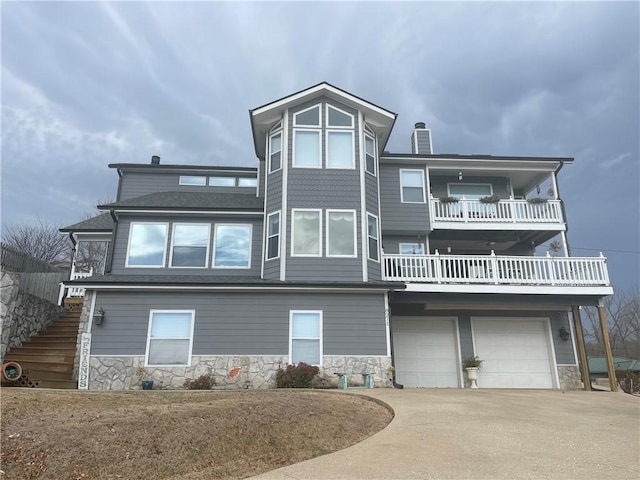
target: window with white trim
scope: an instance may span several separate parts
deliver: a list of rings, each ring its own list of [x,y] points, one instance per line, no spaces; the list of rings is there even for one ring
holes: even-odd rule
[[[190,365],[195,311],[191,310],[151,310],[150,314],[147,343],[146,358],[146,365],[153,366],[159,366]]]
[[[306,130],[296,129],[293,133],[293,138],[294,142],[293,149],[293,166],[300,168],[321,168],[320,156],[321,148],[320,142],[321,138],[320,134],[320,130]]]
[[[379,238],[378,219],[374,214],[367,213],[368,241],[368,258],[374,261],[379,261]]]
[[[296,364],[303,362],[312,365],[322,365],[322,311],[290,311],[290,354],[289,363]]]
[[[399,253],[402,255],[423,255],[425,251],[424,244],[422,243],[399,243]]]
[[[296,127],[300,126],[307,127],[320,127],[320,104],[318,104],[300,111],[294,114],[294,126]]]
[[[167,241],[168,223],[145,223],[131,222],[130,228],[126,263],[126,267],[142,267],[157,268],[164,267]]]
[[[271,135],[269,141],[270,141],[269,150],[269,173],[272,173],[276,171],[281,169],[282,165],[282,132],[278,132],[278,133]]]
[[[216,224],[215,228],[214,243],[213,268],[250,268],[252,232],[252,225],[248,224]]]
[[[463,198],[470,200],[475,200],[492,195],[492,184],[455,183],[457,184],[450,183],[448,186],[448,192],[450,196],[458,198]]]
[[[401,201],[404,203],[425,203],[424,170],[410,169],[401,169],[400,172],[401,196]]]
[[[321,210],[299,209],[292,209],[292,256],[321,256]]]
[[[267,215],[267,231],[266,254],[266,259],[268,260],[278,258],[280,255],[280,211]]]
[[[207,267],[210,224],[183,224],[177,223],[173,225],[173,230],[170,265],[173,267]]]
[[[327,104],[327,127],[333,127],[354,128],[354,116],[336,107]]]
[[[238,187],[257,187],[257,178],[251,177],[242,177],[238,178]]]
[[[236,183],[236,177],[209,177],[209,186],[226,187],[235,187]]]
[[[365,134],[365,171],[370,174],[375,176],[376,174],[375,144],[375,142],[373,138]]]
[[[356,215],[354,210],[327,210],[327,257],[356,257]]]
[[[206,186],[207,182],[207,178],[204,176],[179,176],[179,185],[192,186]]]
[[[326,149],[326,167],[336,169],[355,169],[354,131],[341,131],[327,130],[326,135],[327,148]]]

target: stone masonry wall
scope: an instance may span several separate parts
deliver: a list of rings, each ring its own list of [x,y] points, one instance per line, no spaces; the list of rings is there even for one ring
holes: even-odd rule
[[[560,385],[560,390],[578,390],[582,389],[582,382],[580,372],[578,366],[568,365],[570,366],[558,366],[558,370]]]
[[[92,303],[92,299],[96,292],[86,290],[80,316],[76,347],[76,352],[72,374],[73,380],[78,380],[78,376],[79,364],[81,356],[81,341],[82,333],[85,333],[89,331],[90,321],[90,312]]]
[[[4,361],[5,352],[12,347],[19,347],[27,340],[47,327],[60,317],[64,309],[52,303],[20,290],[20,273],[3,271],[0,280],[0,314],[1,340],[1,350],[0,361]]]
[[[214,389],[275,388],[275,374],[278,369],[287,365],[288,355],[281,356],[193,356],[191,367],[145,367],[150,379],[154,380],[154,388],[178,389],[183,387],[185,379],[193,379],[205,374],[211,374],[217,383]],[[124,390],[140,388],[140,380],[136,375],[136,368],[144,364],[144,356],[118,357],[92,356],[90,362],[89,390]],[[336,372],[365,373],[372,373],[376,387],[389,386],[388,371],[390,364],[390,357],[360,357],[324,356],[324,365],[320,373],[321,385],[335,385],[337,381]],[[356,381],[361,380],[359,375],[353,375]]]

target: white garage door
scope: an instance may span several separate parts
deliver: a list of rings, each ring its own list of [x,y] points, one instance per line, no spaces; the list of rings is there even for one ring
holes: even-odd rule
[[[484,361],[481,372],[478,377],[478,384],[480,388],[553,388],[552,361],[548,336],[546,319],[516,318],[472,318],[472,325],[474,337],[476,355]]]
[[[442,388],[451,387],[455,388],[459,387],[459,377],[455,319],[438,317],[394,317],[392,321],[393,329],[394,353],[396,372],[396,382],[407,387],[437,387]]]

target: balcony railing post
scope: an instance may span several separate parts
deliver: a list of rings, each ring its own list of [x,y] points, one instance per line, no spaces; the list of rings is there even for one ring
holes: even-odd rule
[[[555,266],[555,257],[551,257],[550,253],[548,252],[547,251],[546,256],[549,260],[548,259],[548,264],[549,278],[551,282],[551,285],[555,285],[556,283]]]
[[[494,284],[498,285],[499,281],[499,276],[498,263],[496,255],[494,250],[491,250],[491,255],[490,253],[491,261],[491,265],[492,277]]]
[[[435,256],[434,265],[435,275],[437,283],[442,283],[442,269],[439,252],[438,249],[435,249],[434,256]]]
[[[611,285],[610,284],[610,281],[608,273],[608,269],[606,267],[606,257],[602,254],[604,253],[600,252],[598,257],[602,260],[599,263],[599,270],[601,271],[602,279],[607,286]]]
[[[468,215],[468,205],[464,195],[460,201],[462,204],[462,211],[464,222],[467,223],[468,221],[469,216]]]

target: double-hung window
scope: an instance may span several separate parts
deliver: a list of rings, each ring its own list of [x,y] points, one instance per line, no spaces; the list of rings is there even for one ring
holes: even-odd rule
[[[282,165],[282,132],[278,132],[278,133],[271,135],[269,141],[269,173],[272,173],[276,171],[281,169]]]
[[[149,323],[146,354],[146,364],[152,366],[190,365],[195,311],[191,310],[151,310]]]
[[[280,211],[267,215],[267,230],[266,259],[268,260],[280,257]]]
[[[356,257],[356,215],[354,210],[327,210],[327,257]]]
[[[252,232],[252,225],[236,224],[216,224],[215,229],[213,264],[213,268],[250,268]]]
[[[401,201],[404,203],[425,203],[425,192],[424,181],[425,175],[424,170],[418,169],[401,169],[400,172],[401,194]]]
[[[210,225],[208,224],[182,224],[176,223],[173,227],[173,233],[171,255],[171,261],[170,263],[172,267],[207,267]]]
[[[312,365],[322,365],[322,311],[290,311],[290,356],[289,363],[296,364],[303,362]]]
[[[319,104],[301,111],[294,114],[293,147],[293,167],[304,168],[321,168],[321,162],[320,158],[321,148],[321,108]]]
[[[129,267],[144,267],[157,268],[164,267],[167,239],[168,223],[143,223],[131,222],[130,227],[126,266]]]
[[[321,235],[322,227],[321,210],[299,209],[292,209],[292,256],[312,256],[316,257],[322,255],[321,248]]]
[[[368,243],[368,258],[375,261],[379,261],[379,241],[378,218],[374,215],[367,212]]]
[[[370,174],[375,176],[376,174],[375,146],[375,142],[373,138],[365,134],[365,171]]]
[[[351,169],[355,168],[354,132],[354,117],[350,114],[330,105],[326,105],[326,118],[327,127],[326,136],[326,167],[338,169]]]

